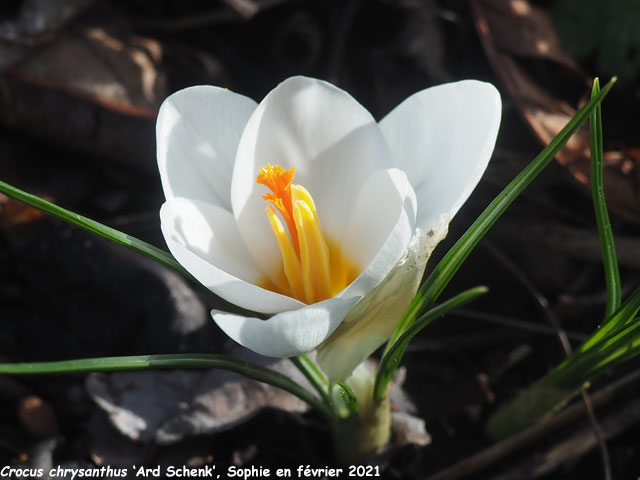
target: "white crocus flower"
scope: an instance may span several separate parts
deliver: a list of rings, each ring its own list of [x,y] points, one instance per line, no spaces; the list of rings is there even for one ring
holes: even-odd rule
[[[266,319],[212,311],[213,319],[226,334],[244,346],[266,356],[289,357],[319,348],[319,364],[332,379],[343,379],[389,337],[416,290],[429,253],[446,231],[446,226],[476,186],[493,151],[501,114],[500,96],[492,85],[476,81],[464,81],[430,88],[412,95],[377,124],[369,112],[344,91],[324,81],[295,76],[280,84],[259,104],[248,98],[214,86],[195,86],[172,94],[162,105],[157,122],[157,156],[166,201],[161,210],[162,231],[172,254],[203,285],[235,306],[272,316]]]

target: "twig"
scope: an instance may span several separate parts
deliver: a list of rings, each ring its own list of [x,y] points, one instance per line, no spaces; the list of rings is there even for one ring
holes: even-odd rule
[[[479,320],[535,332],[550,335],[556,335],[555,330],[551,327],[515,318],[469,309],[459,309],[455,311],[455,315]],[[579,332],[567,331],[566,333],[567,337],[573,340],[581,342],[585,341],[589,336]]]
[[[602,465],[604,477],[605,480],[612,480],[610,457],[606,443],[606,439],[601,426],[598,422],[595,412],[592,400],[586,389],[587,388],[582,388],[580,392],[586,411],[588,417],[599,448],[602,461]]]
[[[585,403],[577,403],[568,407],[548,420],[533,426],[521,432],[496,443],[450,467],[443,470],[428,478],[427,480],[455,480],[473,474],[490,466],[518,451],[545,437],[550,433],[571,423],[584,416],[586,409]],[[600,406],[608,403],[614,398],[617,392],[631,383],[640,379],[640,370],[631,373],[609,384],[591,395],[593,405]]]
[[[510,272],[516,279],[531,295],[536,301],[547,319],[548,322],[555,331],[566,354],[570,355],[572,349],[566,333],[560,324],[555,313],[551,307],[548,300],[518,266],[491,242],[485,240],[483,243],[484,248]]]
[[[582,456],[601,442],[594,433],[591,426],[581,429],[566,439],[555,444],[540,455],[528,457],[524,462],[504,473],[492,478],[492,480],[526,480],[538,478],[551,472],[564,462]],[[612,438],[633,425],[640,420],[640,400],[634,399],[607,416],[601,421],[604,438]]]

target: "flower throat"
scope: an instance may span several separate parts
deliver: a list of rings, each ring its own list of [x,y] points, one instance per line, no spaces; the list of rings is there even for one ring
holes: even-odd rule
[[[262,195],[263,199],[270,203],[266,208],[266,213],[282,257],[282,268],[277,277],[262,282],[265,288],[297,299],[308,304],[318,302],[332,297],[341,291],[355,279],[361,271],[354,264],[343,258],[339,245],[324,236],[318,217],[315,204],[309,192],[302,186],[291,183],[295,174],[295,167],[286,170],[279,166],[268,164],[261,168],[257,177],[257,183],[266,186],[272,192]],[[277,211],[286,224],[286,230],[280,218]]]

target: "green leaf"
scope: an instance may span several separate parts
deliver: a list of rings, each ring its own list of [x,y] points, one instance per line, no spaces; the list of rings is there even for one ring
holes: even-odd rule
[[[387,351],[403,333],[407,330],[423,309],[433,304],[471,252],[498,219],[512,203],[549,163],[572,136],[588,118],[591,113],[609,92],[616,80],[614,77],[599,93],[588,101],[539,155],[503,189],[442,259],[419,290],[403,319],[400,323],[387,345]]]
[[[96,234],[116,243],[123,245],[156,261],[168,267],[189,278],[193,278],[169,253],[134,237],[76,213],[72,212],[34,195],[21,190],[0,180],[0,192],[18,200],[30,206]]]
[[[383,396],[403,356],[410,341],[416,334],[433,321],[455,308],[462,306],[474,300],[488,291],[487,287],[480,286],[465,291],[430,310],[419,318],[393,345],[384,355],[380,363],[375,383],[373,396],[375,401],[379,401]]]
[[[628,327],[627,338],[624,338],[617,347],[616,349],[611,349],[607,352],[605,357],[597,364],[593,364],[587,374],[590,380],[597,378],[599,375],[612,368],[623,363],[640,354],[640,334],[639,330],[640,322],[640,318],[636,318],[631,326]]]
[[[134,251],[142,254],[161,264],[174,270],[189,279],[199,284],[197,280],[177,262],[171,254],[148,243],[79,214],[65,209],[46,200],[24,191],[0,180],[0,192],[20,201],[28,205],[100,236],[108,240],[129,248]],[[218,297],[227,310],[245,315],[263,317],[262,314],[248,311],[230,303],[223,299]]]
[[[579,347],[578,351],[583,352],[590,349],[595,345],[612,335],[620,325],[625,325],[634,319],[640,310],[640,286],[629,297],[618,309],[612,316],[608,318],[600,328],[588,339]]]
[[[117,371],[176,368],[211,368],[231,371],[242,375],[248,378],[271,385],[291,393],[309,404],[329,420],[333,419],[334,415],[330,408],[319,399],[304,388],[287,377],[270,369],[225,355],[213,354],[169,354],[165,355],[150,355],[96,358],[49,362],[21,363],[0,363],[0,374],[54,374],[100,371]]]
[[[567,358],[543,379],[544,384],[565,388],[579,388],[585,383],[595,379],[595,372],[600,372],[619,363],[621,355],[628,354],[632,356],[640,352],[633,346],[640,338],[640,322],[632,322],[628,324],[621,324],[616,329],[611,331],[610,335],[589,350],[576,352]]]
[[[359,414],[359,410],[356,396],[351,388],[344,382],[339,381],[331,384],[330,389],[330,402],[338,417],[341,419],[356,418]]]
[[[441,260],[418,291],[408,310],[386,345],[385,354],[389,351],[398,340],[409,328],[422,312],[434,303],[472,251],[479,242],[511,204],[551,161],[571,137],[584,123],[609,92],[616,81],[614,76],[601,91],[590,99],[576,114],[559,133],[522,172],[515,177],[497,196]],[[401,360],[401,356],[397,359],[397,363],[393,368],[395,369]]]
[[[585,382],[593,380],[595,371],[600,371],[613,366],[607,359],[618,364],[620,355],[627,353],[632,356],[639,352],[627,351],[629,345],[635,342],[640,335],[640,322],[637,321],[636,316],[640,310],[640,288],[638,288],[602,328],[598,330],[571,355],[546,376],[544,380],[546,384],[562,387],[573,387],[577,388]]]
[[[600,103],[592,112],[590,118],[591,162],[591,183],[593,203],[602,251],[606,282],[607,300],[605,318],[609,317],[619,308],[621,301],[621,285],[614,240],[605,200],[603,181],[603,139],[601,109]],[[600,92],[599,81],[597,77],[593,82],[592,99]]]

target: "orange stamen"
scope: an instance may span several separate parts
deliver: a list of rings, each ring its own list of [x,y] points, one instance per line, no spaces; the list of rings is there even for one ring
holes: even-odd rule
[[[281,268],[279,272],[271,272],[268,279],[261,283],[263,287],[294,298],[308,304],[321,301],[336,295],[354,280],[360,272],[357,266],[344,257],[339,246],[326,238],[321,227],[315,203],[310,193],[303,186],[291,183],[296,169],[286,170],[279,166],[267,165],[261,168],[257,177],[257,183],[265,186],[272,191],[261,197],[270,203],[266,208],[266,214],[282,258]],[[281,218],[286,222],[290,234],[287,235]]]
[[[278,211],[286,223],[296,251],[299,255],[299,245],[298,236],[293,216],[293,206],[291,188],[291,183],[295,173],[295,167],[286,170],[277,165],[266,164],[259,172],[256,181],[270,189],[272,193],[262,195],[263,199],[270,202]]]

